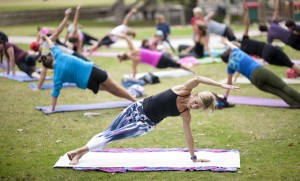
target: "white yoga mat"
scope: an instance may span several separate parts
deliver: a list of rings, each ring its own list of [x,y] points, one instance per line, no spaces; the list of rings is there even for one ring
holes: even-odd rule
[[[152,73],[160,78],[174,78],[178,77],[191,75],[193,74],[192,72],[181,69],[175,69],[177,70],[163,71],[152,72]],[[144,73],[140,73],[136,74],[136,79],[138,79],[142,77],[147,74],[145,71]],[[132,78],[132,74],[125,74],[124,73],[123,78],[127,78],[128,79]]]
[[[250,80],[245,77],[238,77],[236,81],[233,80],[233,84],[251,84]],[[282,78],[282,80],[288,84],[300,84],[300,80],[299,78],[295,79],[286,78]],[[219,82],[223,83],[227,83],[227,79],[224,79]]]
[[[90,152],[86,154],[82,157],[77,165],[70,165],[69,160],[66,154],[59,159],[54,166],[55,168],[64,167],[79,168],[80,170],[84,170],[84,168],[101,170],[101,168],[111,169],[116,168],[137,168],[146,167],[148,172],[152,170],[148,168],[152,168],[154,170],[158,170],[155,168],[169,168],[163,170],[171,170],[183,168],[185,169],[199,167],[204,168],[240,168],[240,156],[238,150],[212,150],[206,149],[195,151],[195,154],[200,158],[207,159],[211,162],[193,162],[190,160],[190,156],[189,152],[180,150],[175,150],[165,149],[150,151],[145,151],[137,149],[134,151],[123,151],[123,149],[112,149],[115,151],[109,151],[109,148],[108,151],[98,152]],[[207,169],[200,169],[205,170]]]

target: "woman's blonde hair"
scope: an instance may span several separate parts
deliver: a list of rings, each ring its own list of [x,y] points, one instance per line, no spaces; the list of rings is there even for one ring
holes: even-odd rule
[[[203,105],[203,110],[208,110],[212,111],[216,109],[216,98],[211,92],[205,91],[203,92],[198,93],[198,97],[201,101]]]
[[[194,7],[196,8],[193,8],[193,12],[194,14],[198,13],[202,13],[202,8],[198,7]]]

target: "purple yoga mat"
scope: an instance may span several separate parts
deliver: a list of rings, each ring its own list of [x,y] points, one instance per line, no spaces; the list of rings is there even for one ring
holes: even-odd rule
[[[283,100],[279,99],[261,98],[253,97],[235,96],[229,96],[228,99],[228,101],[232,102],[232,103],[245,105],[260,106],[274,107],[283,108],[293,108],[295,107],[291,107],[286,103]]]
[[[125,108],[131,104],[133,103],[130,101],[120,101],[118,102],[112,102],[100,103],[90,104],[72,105],[59,105],[55,107],[55,111],[49,113],[46,111],[50,110],[51,106],[37,106],[34,108],[46,114],[50,114],[60,112],[69,112],[73,111],[92,110],[104,109],[117,108]]]

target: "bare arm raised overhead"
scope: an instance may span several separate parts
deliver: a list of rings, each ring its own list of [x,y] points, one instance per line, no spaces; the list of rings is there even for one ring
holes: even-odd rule
[[[137,9],[135,8],[131,9],[130,11],[125,17],[122,23],[124,25],[128,25],[129,20],[133,14],[137,12]]]
[[[246,3],[244,2],[243,1],[243,6],[244,12],[243,10],[244,24],[245,28],[244,29],[244,36],[248,36],[249,26],[250,22],[249,21],[248,8]]]
[[[279,1],[278,0],[274,0],[274,10],[272,18],[273,21],[278,19],[279,11]]]
[[[186,95],[191,93],[194,88],[198,86],[198,85],[202,83],[203,84],[215,86],[220,87],[226,89],[230,89],[234,90],[239,89],[239,86],[234,86],[221,83],[209,78],[204,77],[200,76],[198,76],[189,80],[183,84],[172,87],[172,89],[176,94],[181,95]]]
[[[64,18],[60,24],[56,29],[54,33],[52,34],[50,38],[52,41],[56,41],[58,38],[60,34],[63,30],[67,23],[71,12],[71,8],[69,8],[65,10],[65,14]]]

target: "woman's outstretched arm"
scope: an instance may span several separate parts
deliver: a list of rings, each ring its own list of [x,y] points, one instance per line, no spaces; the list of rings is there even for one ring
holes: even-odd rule
[[[205,77],[201,76],[200,76],[196,76],[198,77],[195,77],[189,80],[183,84],[183,87],[187,88],[185,89],[189,89],[191,90],[196,87],[200,84],[202,83],[203,84],[215,86],[220,87],[226,89],[230,89],[234,90],[239,89],[239,86],[235,86],[229,85],[215,81],[215,80]]]
[[[244,29],[244,36],[247,36],[248,34],[249,28],[249,24],[250,22],[249,21],[248,8],[246,3],[244,2],[243,1],[243,6],[244,12],[243,10],[244,24],[245,28]]]
[[[51,35],[51,39],[52,41],[56,41],[58,38],[61,32],[62,32],[68,21],[70,13],[71,13],[71,9],[69,7],[65,12],[65,16],[64,18],[53,34]]]

